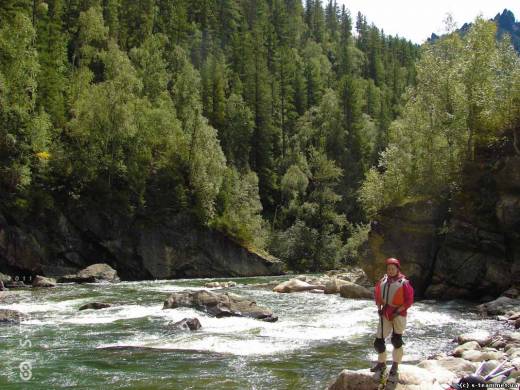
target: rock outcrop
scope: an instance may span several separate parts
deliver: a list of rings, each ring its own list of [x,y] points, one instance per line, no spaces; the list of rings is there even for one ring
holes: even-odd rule
[[[130,218],[114,214],[110,215],[94,209],[47,210],[45,215],[26,221],[15,215],[10,215],[0,208],[0,272],[12,275],[27,276],[44,275],[59,278],[72,275],[95,262],[105,263],[118,270],[120,277],[125,280],[162,279],[198,277],[225,277],[277,275],[283,273],[283,264],[275,258],[246,248],[222,233],[201,225],[192,216],[181,214],[151,220],[143,216]]]
[[[486,378],[487,384],[497,384],[496,387],[505,388],[506,384],[513,388],[517,388],[520,377],[520,332],[515,332],[492,335],[486,332],[474,332],[458,336],[457,340],[462,344],[455,348],[450,357],[442,354],[433,359],[423,360],[416,365],[403,364],[399,365],[398,383],[387,385],[385,389],[406,390],[435,390],[446,388],[445,384],[456,384],[463,378],[473,374],[480,367],[479,377]],[[328,388],[330,390],[374,390],[378,389],[379,382],[376,375],[367,369],[357,370],[347,370],[341,372]],[[491,374],[495,368],[503,374],[493,378]]]
[[[246,317],[263,320],[269,322],[274,322],[278,320],[271,310],[267,308],[259,306],[254,302],[235,294],[227,293],[221,294],[205,290],[195,292],[191,291],[172,293],[164,303],[163,309],[174,309],[180,307],[190,307],[207,313],[218,318],[234,316],[239,317]]]
[[[478,299],[487,296],[495,297],[512,286],[520,286],[520,158],[505,147],[499,151],[482,153],[475,162],[468,163],[464,172],[461,192],[450,201],[441,202],[422,199],[418,199],[383,209],[372,224],[367,243],[362,247],[360,264],[373,282],[384,274],[384,260],[388,257],[401,258],[403,271],[411,280],[417,295],[430,299],[450,299],[461,298]]]

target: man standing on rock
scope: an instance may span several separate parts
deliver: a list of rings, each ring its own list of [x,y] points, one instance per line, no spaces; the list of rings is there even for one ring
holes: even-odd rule
[[[374,343],[374,347],[378,353],[378,362],[370,371],[382,374],[386,371],[386,358],[387,360],[385,340],[392,331],[391,342],[394,348],[392,353],[393,363],[389,373],[390,376],[397,376],[398,366],[401,363],[403,355],[403,344],[402,336],[405,331],[407,310],[413,303],[414,291],[410,283],[400,271],[400,260],[393,258],[388,258],[386,261],[387,273],[376,283],[375,290],[375,301],[378,308],[379,320],[376,336]]]

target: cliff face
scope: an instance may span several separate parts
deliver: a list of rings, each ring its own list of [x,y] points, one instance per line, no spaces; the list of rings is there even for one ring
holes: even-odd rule
[[[440,299],[467,298],[475,299],[499,294],[512,285],[520,285],[520,157],[511,153],[500,158],[492,155],[483,157],[466,167],[461,193],[448,203],[442,204],[432,201],[420,200],[383,210],[372,226],[368,241],[363,249],[361,263],[367,274],[375,280],[385,272],[384,261],[386,257],[397,257],[402,260],[404,273],[410,277],[418,296]]]
[[[59,276],[73,273],[93,263],[106,263],[115,268],[123,280],[158,279],[193,277],[218,277],[272,275],[282,274],[282,263],[276,259],[255,253],[245,248],[221,233],[199,225],[190,216],[180,215],[160,222],[139,218],[130,220],[120,217],[110,216],[93,210],[86,213],[73,213],[53,212],[33,221],[29,224],[15,219],[12,215],[0,214],[0,272],[16,275],[40,275]]]

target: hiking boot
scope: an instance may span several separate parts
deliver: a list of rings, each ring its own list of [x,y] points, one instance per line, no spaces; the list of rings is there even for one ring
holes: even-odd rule
[[[397,375],[398,371],[398,363],[395,363],[395,361],[392,365],[390,370],[389,373],[390,376],[394,376]]]
[[[371,372],[384,372],[386,369],[386,365],[387,364],[378,362],[375,366],[370,369]]]

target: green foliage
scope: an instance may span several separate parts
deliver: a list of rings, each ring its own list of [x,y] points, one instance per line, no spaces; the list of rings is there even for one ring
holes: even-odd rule
[[[267,231],[264,225],[265,223],[261,215],[262,208],[258,191],[258,177],[254,172],[250,171],[241,174],[233,168],[229,168],[225,175],[221,190],[218,197],[218,206],[219,210],[218,214],[212,222],[212,226],[236,238],[246,245],[251,245],[257,249],[264,249],[267,243]]]
[[[7,193],[14,193],[18,190],[26,190],[30,184],[33,172],[39,162],[36,153],[48,151],[50,137],[50,121],[48,116],[44,111],[36,109],[36,101],[37,81],[40,68],[37,58],[37,51],[33,45],[35,34],[31,21],[23,14],[17,12],[11,20],[5,21],[0,29],[0,188]]]
[[[518,110],[513,107],[518,95],[518,73],[520,69],[520,62],[509,43],[495,41],[495,24],[477,18],[470,31],[461,39],[454,31],[432,44],[426,44],[417,67],[417,86],[409,91],[406,104],[399,119],[392,123],[389,133],[389,145],[381,155],[378,169],[370,169],[358,195],[368,215],[373,215],[384,206],[418,196],[441,197],[459,189],[460,175],[465,162],[474,159],[477,150],[501,138],[504,130],[511,130],[520,118]]]
[[[389,124],[402,111],[401,96],[408,85],[415,82],[414,62],[418,54],[417,47],[403,39],[387,36],[358,16],[358,36],[352,35],[352,18],[345,6],[340,10],[336,1],[300,0],[219,1],[115,0],[4,0],[0,7],[0,197],[25,215],[61,205],[100,208],[103,212],[148,215],[166,218],[178,212],[196,215],[200,223],[219,229],[248,246],[272,248],[294,268],[313,270],[330,267],[343,258],[345,240],[356,231],[345,229],[345,216],[354,224],[365,220],[355,197],[366,170],[390,140]],[[518,80],[496,90],[507,103],[499,120],[514,128],[518,95],[512,92]],[[475,101],[481,124],[499,122]],[[479,90],[469,73],[459,88]],[[499,61],[504,72],[514,58],[503,55]],[[479,63],[481,57],[466,60]]]

